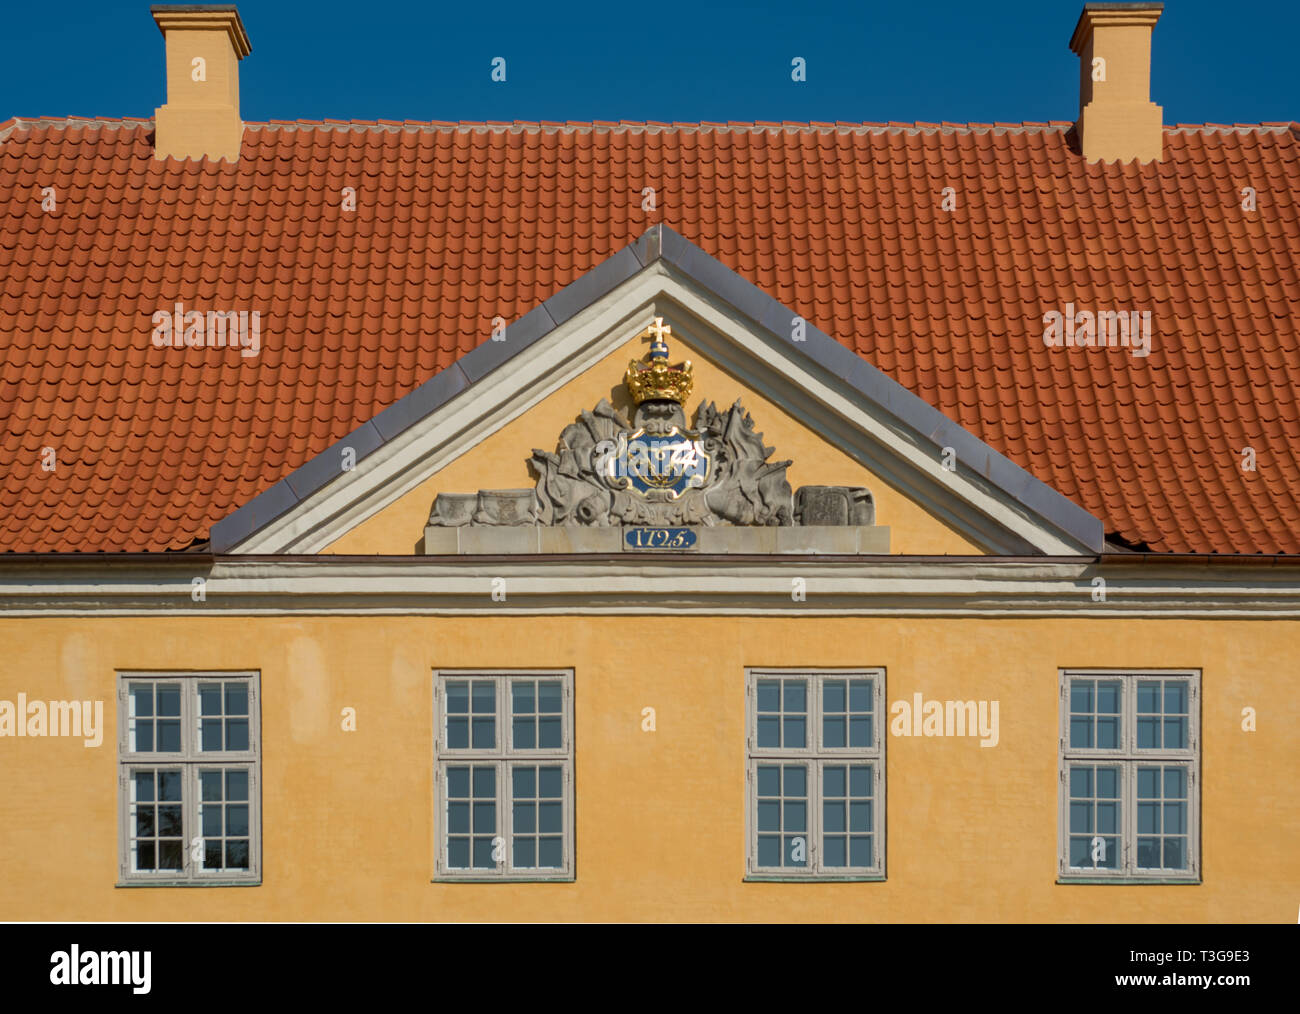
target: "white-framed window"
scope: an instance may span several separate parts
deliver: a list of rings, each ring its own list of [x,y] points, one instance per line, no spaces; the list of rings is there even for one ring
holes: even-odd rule
[[[570,880],[574,879],[573,670],[492,671],[442,670],[434,671],[435,880]]]
[[[1059,871],[1061,880],[1197,882],[1200,874],[1200,671],[1194,670],[1065,670],[1060,670],[1060,776]]]
[[[746,833],[747,879],[883,879],[885,875],[885,836],[884,669],[799,669],[746,669],[747,751],[746,761],[747,807]]]
[[[259,883],[261,874],[260,823],[260,675],[254,672],[118,672],[120,878],[122,885],[205,886]]]

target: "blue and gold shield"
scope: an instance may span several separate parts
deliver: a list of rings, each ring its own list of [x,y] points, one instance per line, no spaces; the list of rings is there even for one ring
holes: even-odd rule
[[[609,460],[608,475],[615,488],[632,489],[644,494],[654,491],[666,491],[673,500],[689,489],[703,486],[709,477],[711,460],[701,441],[674,427],[666,434],[646,434],[644,429],[619,434],[615,451]]]

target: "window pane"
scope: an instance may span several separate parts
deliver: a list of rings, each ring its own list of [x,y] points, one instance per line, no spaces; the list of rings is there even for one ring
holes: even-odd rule
[[[770,797],[780,795],[780,768],[775,765],[759,765],[758,770],[758,795]]]
[[[1160,737],[1160,719],[1151,717],[1139,717],[1137,725],[1137,746],[1144,749],[1159,748],[1161,744]]]
[[[225,714],[242,716],[248,714],[248,684],[239,682],[225,684]]]
[[[227,738],[226,749],[233,751],[245,751],[249,749],[249,724],[246,718],[226,719],[226,734]]]
[[[1071,802],[1069,806],[1070,819],[1069,826],[1070,833],[1082,834],[1089,833],[1093,830],[1092,826],[1093,808],[1091,802]]]
[[[1091,717],[1075,717],[1070,718],[1070,747],[1075,748],[1083,748],[1088,749],[1093,748],[1092,732],[1093,728],[1093,721]]]
[[[1164,839],[1164,867],[1171,869],[1185,869],[1187,864],[1186,840],[1180,837],[1169,837]]]
[[[159,800],[170,801],[180,802],[182,797],[181,771],[163,771],[158,773]]]
[[[206,751],[221,751],[223,739],[222,719],[217,718],[213,719],[209,718],[201,720],[201,750]]]
[[[202,807],[202,835],[206,837],[218,837],[222,835],[222,811],[220,805],[208,805]]]
[[[538,710],[542,713],[560,713],[562,709],[562,681],[556,680],[548,680],[539,682],[538,697]]]
[[[132,683],[130,687],[131,703],[130,714],[135,717],[151,717],[153,713],[153,684],[139,683]]]
[[[535,847],[536,841],[534,837],[514,837],[513,865],[522,868],[534,867],[536,863]]]
[[[182,843],[178,841],[171,841],[165,840],[159,842],[158,857],[158,869],[163,870],[182,870]]]
[[[511,685],[513,714],[534,714],[534,683],[530,680],[512,680]]]
[[[758,747],[763,748],[780,748],[780,718],[776,715],[765,716],[761,714],[758,719]]]
[[[867,797],[873,795],[872,774],[872,765],[855,765],[850,770],[850,793],[856,797]]]
[[[454,798],[469,798],[470,775],[468,767],[452,767],[447,770],[448,796]]]
[[[539,796],[545,798],[559,798],[562,794],[562,768],[557,766],[539,767]]]
[[[785,765],[784,770],[784,795],[802,797],[806,795],[806,769],[801,765]]]
[[[873,710],[872,692],[873,688],[873,681],[869,679],[855,679],[850,681],[850,710],[856,712],[869,712]]]
[[[198,691],[201,715],[210,716],[220,715],[222,711],[222,689],[220,683],[199,684]]]
[[[1185,770],[1180,767],[1165,767],[1164,772],[1164,794],[1166,798],[1182,798],[1186,795],[1185,786]]]
[[[447,748],[452,749],[466,749],[469,745],[469,721],[467,717],[455,717],[449,716],[447,720]]]
[[[757,709],[761,712],[778,712],[780,708],[779,681],[773,680],[759,680],[757,690]]]
[[[158,816],[158,833],[160,837],[179,837],[182,832],[182,824],[181,807],[177,805],[161,805],[157,808]]]
[[[784,685],[784,712],[806,712],[806,682],[802,680],[785,680]]]
[[[804,748],[806,744],[806,720],[803,716],[795,717],[786,716],[784,720],[784,746],[788,748]]]
[[[476,749],[492,749],[495,745],[495,718],[491,715],[484,717],[475,715],[472,720],[472,746]]]
[[[1161,863],[1160,837],[1138,837],[1137,866],[1141,868],[1159,868]]]
[[[227,824],[226,835],[241,836],[249,834],[249,807],[245,804],[227,806],[226,819]]]
[[[869,748],[873,745],[872,718],[868,716],[855,716],[850,719],[850,746],[855,747]]]
[[[758,865],[766,867],[775,867],[781,865],[780,837],[776,835],[760,835],[758,842]]]
[[[1164,689],[1164,709],[1165,713],[1180,714],[1187,714],[1187,691],[1188,685],[1186,681],[1170,680],[1165,682]]]
[[[473,795],[480,798],[495,795],[496,771],[494,767],[488,766],[475,766],[472,773],[473,783]]]
[[[180,686],[176,684],[160,684],[157,688],[157,712],[159,716],[179,716],[181,705]]]
[[[227,770],[226,775],[226,800],[248,800],[248,786],[249,778],[247,770]]]
[[[446,685],[447,711],[452,714],[463,714],[469,712],[469,693],[467,681],[448,681]]]
[[[559,868],[563,866],[562,845],[562,839],[558,837],[543,837],[539,839],[538,852],[538,866],[545,868]]]
[[[226,868],[231,869],[247,869],[249,864],[249,846],[247,840],[226,840]]]
[[[181,752],[181,729],[179,719],[161,719],[156,722],[158,738],[157,749],[160,752]]]
[[[1186,726],[1187,718],[1165,718],[1164,723],[1164,748],[1169,749],[1185,749],[1187,745]]]
[[[513,796],[517,798],[523,797],[532,798],[536,796],[536,769],[532,766],[519,765],[512,769]]]
[[[846,712],[847,698],[847,689],[845,680],[826,680],[823,684],[823,711],[828,712]]]
[[[1094,712],[1093,699],[1093,691],[1094,683],[1090,680],[1073,680],[1071,687],[1071,702],[1070,711],[1076,713],[1090,713]]]
[[[846,806],[843,800],[824,800],[823,805],[823,833],[838,833],[847,831]]]
[[[873,836],[869,835],[853,836],[850,840],[850,860],[852,865],[856,867],[870,867],[873,863]]]
[[[452,834],[468,834],[470,830],[470,808],[468,802],[449,802],[448,807],[448,831]]]
[[[1093,768],[1084,766],[1075,765],[1070,768],[1070,791],[1072,797],[1092,797],[1092,780]]]
[[[828,766],[823,769],[823,795],[829,797],[844,797],[846,793],[846,769],[841,766]]]
[[[152,771],[138,771],[135,775],[135,799],[140,802],[152,802],[154,798],[154,776]]]
[[[1160,709],[1160,681],[1139,681],[1137,696],[1137,710],[1139,714],[1159,713]]]
[[[1120,681],[1104,681],[1097,684],[1097,712],[1101,714],[1120,714],[1121,686]]]
[[[205,801],[220,800],[222,796],[222,776],[220,771],[201,771],[200,775],[201,799]]]
[[[800,832],[807,830],[807,809],[806,802],[802,800],[787,800],[784,804],[784,830]]]
[[[538,827],[540,832],[544,834],[559,834],[562,830],[562,803],[557,801],[543,801],[538,804]]]
[[[838,748],[847,746],[847,737],[846,718],[842,715],[839,716],[828,716],[823,719],[823,732],[824,746],[828,748]]]
[[[1119,720],[1116,716],[1111,718],[1098,718],[1097,723],[1097,739],[1096,746],[1101,749],[1119,749]]]
[[[543,749],[559,749],[562,745],[562,734],[561,717],[557,715],[544,715],[538,719],[539,725],[539,737],[538,746]]]
[[[824,862],[827,867],[843,867],[847,865],[847,838],[840,836],[824,838],[823,849]]]
[[[760,799],[757,806],[758,822],[758,828],[759,832],[780,830],[780,803],[774,799]]]
[[[513,809],[513,828],[516,834],[532,834],[537,832],[537,821],[536,804],[532,802],[515,802]]]
[[[495,714],[495,683],[491,681],[481,681],[475,680],[472,686],[472,709],[475,714]]]
[[[1099,767],[1096,771],[1097,798],[1119,798],[1119,769],[1114,767]]]
[[[535,747],[535,720],[531,717],[516,717],[513,721],[513,740],[515,749],[531,749]]]

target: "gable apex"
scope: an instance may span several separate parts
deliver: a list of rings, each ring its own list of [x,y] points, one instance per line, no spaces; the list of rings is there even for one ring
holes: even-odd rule
[[[659,224],[508,326],[500,340],[489,339],[214,526],[211,537],[213,553],[319,552],[344,527],[379,509],[366,475],[380,458],[395,464],[432,424],[463,412],[469,402],[481,403],[470,414],[482,426],[494,412],[482,402],[536,402],[547,383],[557,388],[566,375],[532,369],[556,358],[555,351],[542,348],[584,328],[588,333],[557,356],[568,367],[591,362],[619,336],[590,330],[597,317],[609,318],[613,299],[630,321],[644,319],[647,299],[661,298],[691,314],[711,318],[703,332],[727,334],[730,341],[712,341],[723,365],[811,409],[836,416],[826,422],[842,436],[856,429],[848,416],[864,409],[876,423],[872,439],[879,445],[885,426],[896,434],[891,442],[911,456],[910,471],[933,499],[944,488],[988,513],[999,515],[994,523],[981,526],[974,539],[998,553],[1096,553],[1104,547],[1102,522],[1021,468],[825,333],[805,322],[797,331],[791,326],[799,316],[669,227]],[[460,419],[458,433],[474,442],[468,417]],[[416,454],[426,467],[433,457],[446,462],[446,446],[439,455]],[[944,454],[955,459],[954,471],[939,468]]]

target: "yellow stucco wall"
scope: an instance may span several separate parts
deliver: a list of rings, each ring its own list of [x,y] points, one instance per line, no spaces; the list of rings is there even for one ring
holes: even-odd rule
[[[0,739],[0,920],[418,920],[1293,921],[1300,890],[1300,800],[1295,791],[1300,622],[1284,621],[882,619],[682,617],[656,656],[647,651],[646,631],[667,624],[661,617],[632,627],[626,617],[448,617],[1,619],[0,698],[103,699],[108,730],[99,749],[66,739]],[[888,881],[868,884],[744,884],[744,676],[744,666],[887,666],[887,699],[999,699],[1000,743],[986,750],[973,739],[888,738]],[[258,669],[262,676],[263,886],[251,888],[118,888],[115,669]],[[1202,668],[1203,884],[1196,886],[1056,886],[1059,666]],[[576,882],[567,884],[432,884],[432,670],[438,666],[571,667],[575,670]],[[640,732],[641,708],[657,708],[657,732]],[[1241,731],[1241,708],[1257,709],[1258,732]],[[340,710],[357,709],[357,732],[340,731]]]
[[[604,397],[630,417],[631,405],[621,382],[629,360],[645,356],[646,342],[634,339],[484,440],[455,461],[333,543],[326,553],[408,555],[422,535],[434,497],[438,492],[474,492],[480,489],[532,488],[536,484],[526,465],[533,448],[553,451],[562,429]],[[890,527],[891,554],[962,555],[983,553],[980,548],[867,470],[782,408],[758,395],[684,342],[671,339],[672,363],[691,358],[696,378],[693,394],[686,407],[689,422],[701,400],[712,400],[723,410],[740,397],[767,445],[775,448],[772,460],[794,460],[787,473],[792,489],[805,485],[860,485],[871,489],[876,505],[876,524]]]

